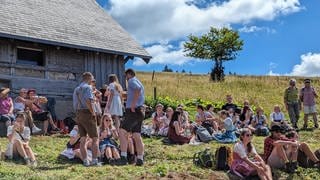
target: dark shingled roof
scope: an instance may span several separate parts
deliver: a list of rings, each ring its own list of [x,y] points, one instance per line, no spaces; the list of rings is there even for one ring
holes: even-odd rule
[[[0,0],[0,37],[4,37],[41,43],[74,48],[102,52],[111,53],[139,57],[148,61],[151,57],[124,29],[93,0]]]

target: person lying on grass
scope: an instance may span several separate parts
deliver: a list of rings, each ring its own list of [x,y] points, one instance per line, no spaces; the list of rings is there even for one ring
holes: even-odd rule
[[[20,157],[24,158],[24,160],[26,165],[37,166],[37,164],[35,156],[30,146],[29,145],[29,141],[31,137],[30,134],[30,128],[25,126],[25,117],[24,112],[18,112],[16,116],[16,120],[14,124],[8,127],[7,134],[8,139],[10,143],[8,147],[9,149],[7,150],[8,154],[7,155],[9,159],[12,158],[16,158]]]
[[[244,178],[250,176],[257,175],[262,179],[268,180],[272,180],[272,175],[270,166],[266,164],[265,163],[261,157],[257,152],[253,144],[252,143],[252,139],[253,135],[249,129],[247,128],[243,128],[240,133],[240,141],[238,142],[234,145],[233,156],[233,161],[231,167],[231,171],[242,178]]]

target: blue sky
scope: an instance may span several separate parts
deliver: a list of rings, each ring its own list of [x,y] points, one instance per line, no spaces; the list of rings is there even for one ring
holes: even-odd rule
[[[213,61],[206,61],[185,57],[183,51],[182,44],[186,41],[189,34],[200,35],[207,32],[211,26],[216,27],[228,27],[233,29],[239,31],[240,37],[244,42],[243,50],[239,52],[236,60],[225,63],[225,73],[234,72],[238,74],[265,75],[320,76],[320,36],[318,35],[320,27],[320,12],[317,0],[233,0],[226,1],[218,0],[102,0],[96,0],[99,4],[153,56],[149,64],[145,64],[142,60],[138,59],[128,62],[125,66],[144,71],[161,71],[166,64],[172,69],[179,72],[183,69],[188,72],[197,73],[208,73],[213,65]]]

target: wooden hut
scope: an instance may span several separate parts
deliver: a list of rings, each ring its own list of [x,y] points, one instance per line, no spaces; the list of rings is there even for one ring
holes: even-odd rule
[[[111,73],[117,74],[120,82],[124,85],[125,81],[124,77],[125,63],[134,57],[141,58],[147,63],[151,57],[124,29],[93,0],[0,0],[0,87],[5,86],[11,88],[12,96],[18,93],[20,88],[35,88],[38,94],[56,98],[56,111],[59,119],[64,118],[68,112],[72,112],[72,96],[73,90],[79,82],[82,72],[89,71],[93,73],[99,88],[106,80],[106,76]]]

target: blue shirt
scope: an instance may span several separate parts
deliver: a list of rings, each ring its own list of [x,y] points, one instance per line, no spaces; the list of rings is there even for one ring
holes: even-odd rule
[[[138,99],[135,105],[135,107],[141,106],[143,105],[145,100],[144,93],[144,87],[140,81],[135,77],[133,77],[128,80],[128,86],[127,97],[126,108],[130,108],[132,102],[134,97],[134,92],[137,90],[139,90],[140,94]]]
[[[75,111],[79,109],[88,109],[86,102],[89,98],[92,102],[94,98],[92,88],[90,85],[84,82],[82,82],[79,86],[75,88],[73,95],[73,107]]]

